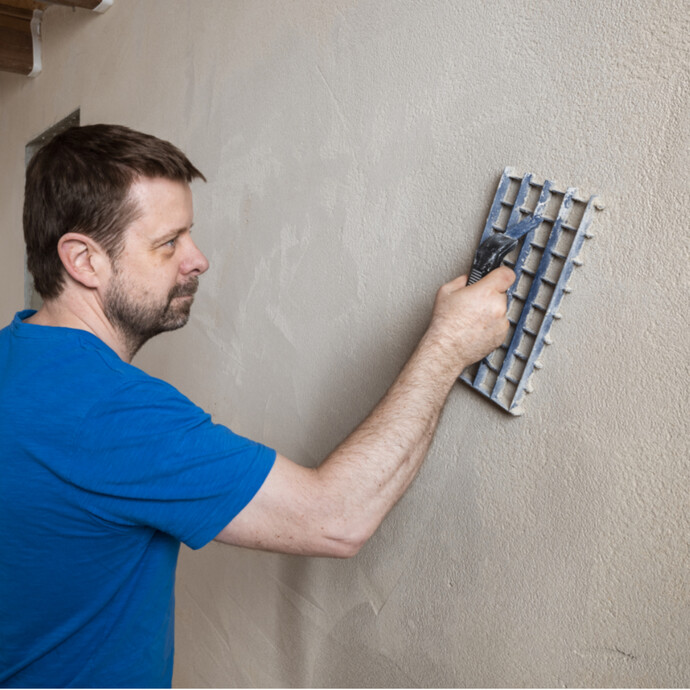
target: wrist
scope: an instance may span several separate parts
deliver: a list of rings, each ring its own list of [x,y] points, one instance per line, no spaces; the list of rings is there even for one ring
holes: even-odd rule
[[[425,333],[419,345],[420,354],[428,361],[431,367],[440,376],[449,379],[452,383],[466,367],[472,363],[466,355],[461,345],[454,339],[432,324]]]

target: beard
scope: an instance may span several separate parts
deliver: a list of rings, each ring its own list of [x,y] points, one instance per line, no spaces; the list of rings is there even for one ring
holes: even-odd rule
[[[156,304],[151,302],[137,301],[126,289],[121,274],[116,271],[104,299],[104,312],[109,321],[124,337],[131,359],[146,341],[162,332],[175,330],[184,326],[188,321],[193,299],[177,299],[180,298],[192,298],[198,287],[198,277],[193,277],[183,284],[178,284],[172,288],[163,302]]]

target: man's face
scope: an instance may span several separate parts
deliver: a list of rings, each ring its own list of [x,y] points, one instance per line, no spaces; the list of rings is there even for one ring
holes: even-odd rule
[[[159,178],[142,178],[132,185],[131,195],[139,210],[138,218],[125,230],[123,251],[112,263],[112,274],[103,298],[103,310],[110,322],[124,335],[133,354],[148,339],[159,333],[183,327],[188,320],[194,293],[198,286],[198,276],[208,269],[208,261],[192,241],[190,233],[193,222],[192,192],[186,183]]]

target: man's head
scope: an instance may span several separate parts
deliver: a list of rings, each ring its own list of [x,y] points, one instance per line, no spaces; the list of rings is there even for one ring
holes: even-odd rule
[[[100,288],[98,305],[107,319],[121,334],[131,357],[150,338],[159,333],[182,327],[188,319],[199,276],[207,270],[208,262],[191,237],[193,218],[192,191],[187,183],[169,179],[142,177],[132,184],[130,195],[139,212],[125,231],[123,245],[117,259],[109,260],[95,248],[88,249],[89,241],[78,235],[68,234],[62,239],[60,251],[68,271],[80,284]]]
[[[72,128],[57,136],[37,152],[27,168],[23,219],[28,267],[33,276],[36,290],[45,300],[60,296],[65,280],[65,271],[58,250],[59,239],[71,231],[93,238],[114,262],[122,251],[124,232],[141,213],[139,202],[132,191],[137,180],[142,178],[163,179],[187,184],[196,178],[206,179],[178,148],[166,141],[118,125],[94,125]]]

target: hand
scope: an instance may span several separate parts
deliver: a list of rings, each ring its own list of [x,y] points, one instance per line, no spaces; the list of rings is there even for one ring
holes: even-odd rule
[[[507,307],[507,299],[506,292],[515,280],[515,273],[507,267],[503,266],[496,269],[475,284],[466,287],[467,276],[462,276],[442,286],[437,293],[431,322],[427,335],[440,346],[449,363],[458,373],[468,365],[481,359],[499,346],[505,338],[510,325],[506,315]]]

